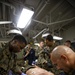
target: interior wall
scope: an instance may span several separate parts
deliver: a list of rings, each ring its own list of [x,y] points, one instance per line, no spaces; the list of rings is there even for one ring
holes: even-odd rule
[[[68,29],[67,29],[62,33],[63,37],[63,42],[67,40],[71,40],[71,42],[75,42],[75,26],[73,24],[73,26]]]

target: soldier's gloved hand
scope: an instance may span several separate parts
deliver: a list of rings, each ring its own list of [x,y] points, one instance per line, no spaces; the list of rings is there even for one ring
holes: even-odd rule
[[[22,75],[26,75],[28,74],[22,73],[20,74]]]
[[[31,68],[28,70],[26,72],[27,75],[55,75],[53,73],[49,72],[44,69],[37,67],[33,68]]]

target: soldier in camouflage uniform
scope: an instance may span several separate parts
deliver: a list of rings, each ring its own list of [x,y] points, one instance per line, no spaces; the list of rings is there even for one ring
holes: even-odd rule
[[[47,46],[45,47],[40,48],[40,46],[38,46],[36,50],[37,52],[38,57],[36,65],[40,67],[49,71],[55,72],[57,74],[60,72],[55,70],[57,69],[53,68],[50,58],[50,54],[53,48],[55,47],[53,37],[50,35],[49,35],[47,36],[45,41]],[[45,43],[43,41],[40,41],[40,43],[42,42]]]
[[[47,63],[47,60],[43,57],[45,57],[44,54],[44,41],[42,39],[39,43],[39,47],[38,45],[35,49],[36,61],[37,59],[36,65],[42,68],[44,68],[43,65],[46,61]]]
[[[64,45],[69,47],[74,51],[75,51],[74,47],[72,45],[70,40],[66,40],[64,44]]]
[[[47,70],[50,71],[50,68],[52,68],[52,64],[50,60],[49,61],[50,57],[49,58],[50,55],[49,54],[50,50],[47,46],[45,47],[38,53],[39,55],[37,63],[38,66]]]
[[[19,52],[26,46],[26,42],[25,38],[21,35],[16,35],[13,39],[0,50],[0,75],[10,75],[8,74],[11,69],[13,72],[17,72],[22,73],[20,70],[20,68],[19,70],[16,62],[16,57],[15,53]]]
[[[57,75],[61,72],[56,70],[58,69],[55,68],[55,66],[54,68],[50,59],[50,54],[53,48],[55,47],[54,42],[52,35],[48,35],[46,38],[45,42],[46,42],[47,47],[46,47],[39,51],[38,55],[38,57],[39,55],[38,60],[36,65],[40,67],[49,71],[51,71]],[[48,49],[48,47],[49,47],[49,48]]]
[[[49,53],[49,58],[52,51],[56,46],[55,42],[54,44],[53,36],[51,35],[49,35],[47,36],[45,41],[47,46],[50,48]],[[50,67],[48,67],[48,70],[52,72],[56,75],[60,74],[62,71],[58,70],[53,66],[51,61],[50,58],[48,60],[50,64]]]
[[[39,43],[39,45],[34,47],[35,51],[36,60],[37,58],[38,60],[39,54],[43,49],[44,45],[44,41],[42,39]]]

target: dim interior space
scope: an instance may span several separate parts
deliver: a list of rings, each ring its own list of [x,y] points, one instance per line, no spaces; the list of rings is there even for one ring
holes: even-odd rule
[[[74,75],[75,73],[75,0],[0,0],[0,73],[1,71],[0,75]]]

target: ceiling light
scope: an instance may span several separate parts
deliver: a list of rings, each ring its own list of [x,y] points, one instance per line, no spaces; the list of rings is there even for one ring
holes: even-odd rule
[[[17,27],[22,28],[26,27],[26,26],[30,20],[34,13],[34,11],[24,8],[23,8],[22,12],[18,21],[17,26]]]
[[[49,35],[51,33],[45,33],[47,34],[42,34],[42,37],[45,37]]]
[[[58,40],[62,40],[63,38],[57,36],[53,36],[53,39]]]
[[[17,34],[21,34],[22,36],[22,32],[19,30],[14,29],[7,31],[7,33],[8,35],[13,33]]]
[[[56,40],[62,40],[63,38],[57,36],[53,36],[53,39]],[[41,35],[43,36],[41,37],[48,37],[46,36],[50,35],[50,33],[46,33]]]
[[[12,23],[12,21],[0,21],[0,24],[8,24]]]

